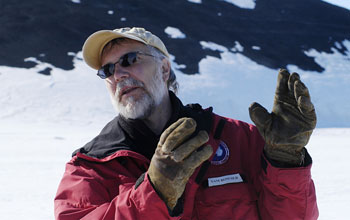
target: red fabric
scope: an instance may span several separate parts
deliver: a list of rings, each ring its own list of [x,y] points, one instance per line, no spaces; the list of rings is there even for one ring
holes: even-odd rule
[[[193,175],[187,185],[184,196],[184,209],[182,215],[170,218],[166,205],[156,193],[146,175],[140,185],[135,190],[135,183],[142,173],[146,172],[150,161],[141,155],[134,152],[123,150],[101,160],[91,158],[78,153],[67,165],[55,199],[55,218],[62,220],[91,219],[174,219],[196,219],[200,220],[211,219],[238,219],[253,220],[261,219],[265,220],[282,219],[317,219],[318,215],[314,185],[310,173],[311,166],[296,168],[275,168],[267,162],[266,173],[261,165],[261,158],[264,142],[254,126],[228,118],[219,141],[212,137],[221,116],[214,115],[214,125],[209,142],[216,151],[221,140],[229,147],[229,159],[221,165],[210,165],[203,180],[207,181],[209,177],[217,177],[238,173],[246,180],[242,183],[234,183],[211,187],[200,186],[194,181],[199,169]]]

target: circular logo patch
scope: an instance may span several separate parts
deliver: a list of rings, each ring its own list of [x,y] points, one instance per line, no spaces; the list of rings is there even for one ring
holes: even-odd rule
[[[220,143],[215,155],[212,160],[211,163],[211,164],[216,165],[220,165],[224,163],[228,160],[229,156],[229,150],[226,144],[222,141],[220,141]]]

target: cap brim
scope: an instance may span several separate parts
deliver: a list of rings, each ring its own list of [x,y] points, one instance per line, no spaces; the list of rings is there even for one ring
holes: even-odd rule
[[[83,51],[83,57],[85,61],[88,65],[94,69],[98,70],[101,66],[101,54],[103,49],[107,43],[114,39],[119,38],[127,38],[138,41],[142,43],[146,44],[146,42],[139,38],[135,36],[127,34],[118,33],[111,30],[102,30],[96,32],[88,37],[83,46],[82,53]]]

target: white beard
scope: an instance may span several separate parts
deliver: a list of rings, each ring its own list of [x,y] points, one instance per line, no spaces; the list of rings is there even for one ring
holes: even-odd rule
[[[155,108],[159,106],[164,96],[167,94],[168,90],[165,82],[162,81],[162,73],[160,68],[153,77],[150,82],[149,88],[146,88],[144,84],[140,81],[136,80],[132,78],[127,78],[117,84],[116,92],[112,98],[112,103],[115,109],[124,117],[128,119],[143,119],[147,118],[151,115]],[[141,97],[137,100],[132,96],[127,97],[124,104],[119,99],[121,89],[125,86],[138,86],[142,87],[143,91],[144,91]]]

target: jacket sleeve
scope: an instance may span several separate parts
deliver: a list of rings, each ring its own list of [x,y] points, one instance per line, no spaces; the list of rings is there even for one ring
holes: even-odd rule
[[[251,159],[257,162],[252,162],[254,165],[254,172],[255,179],[254,183],[258,196],[258,207],[261,220],[288,219],[292,219],[313,220],[318,218],[318,210],[316,200],[315,186],[311,177],[311,173],[312,159],[306,150],[306,155],[305,160],[308,161],[305,166],[285,168],[277,166],[277,164],[265,157],[263,150],[264,142],[255,127],[253,126],[249,128],[252,132],[250,138],[250,155],[254,155]]]
[[[246,166],[249,167],[249,173],[258,197],[257,200],[260,219],[265,220],[293,219],[294,220],[313,220],[318,218],[318,210],[316,200],[315,186],[311,177],[311,173],[312,159],[306,150],[305,157],[305,165],[298,167],[284,167],[274,161],[268,159],[264,154],[263,150],[265,143],[255,126],[249,124],[246,128],[248,140],[247,149],[245,155]]]
[[[93,220],[112,219],[179,219],[179,217],[170,217],[168,210],[165,204],[154,190],[146,174],[142,176],[138,179],[122,176],[118,184],[110,186],[116,180],[105,180],[98,176],[90,168],[75,165],[72,161],[67,164],[65,172],[60,184],[54,201],[55,209],[55,218],[59,220],[95,219]],[[115,186],[118,193],[114,198],[111,198],[111,191]]]
[[[260,210],[261,219],[265,220],[282,219],[295,219],[312,220],[318,218],[318,211],[314,184],[312,180],[310,171],[311,167],[311,164],[305,167],[285,168],[281,168],[275,167],[269,162],[265,156],[262,157],[262,171],[259,177],[260,186],[258,204],[259,212]]]

